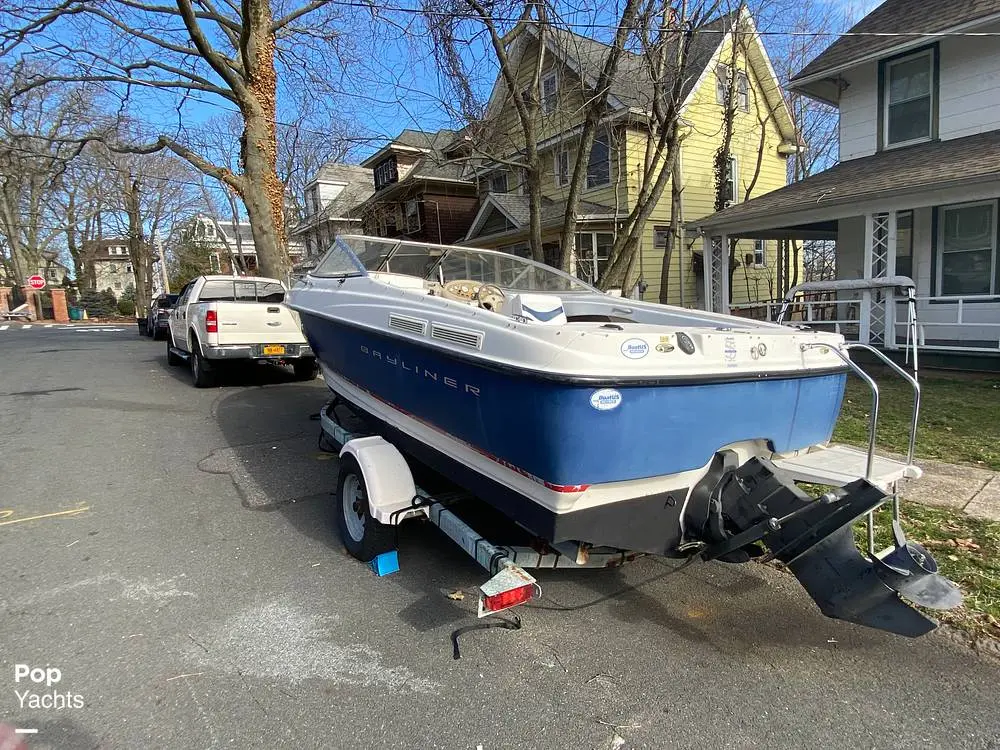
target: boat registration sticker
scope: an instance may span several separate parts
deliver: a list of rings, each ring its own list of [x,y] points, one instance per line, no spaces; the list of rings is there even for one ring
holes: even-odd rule
[[[736,367],[738,364],[737,360],[738,352],[736,346],[736,341],[735,337],[726,337],[724,344],[724,356],[726,367]]]
[[[590,404],[595,410],[602,411],[608,411],[616,408],[622,403],[622,395],[618,390],[610,388],[602,388],[594,391],[590,398]]]
[[[650,348],[648,343],[641,339],[633,338],[623,342],[620,349],[623,356],[630,359],[640,359],[644,357],[648,354]]]
[[[285,345],[264,345],[263,348],[263,355],[266,356],[282,355],[285,354]]]

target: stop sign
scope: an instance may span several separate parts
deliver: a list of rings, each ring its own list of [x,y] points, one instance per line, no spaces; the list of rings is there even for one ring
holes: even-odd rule
[[[43,276],[35,274],[27,278],[27,282],[30,287],[37,290],[41,290],[46,286],[46,282]]]

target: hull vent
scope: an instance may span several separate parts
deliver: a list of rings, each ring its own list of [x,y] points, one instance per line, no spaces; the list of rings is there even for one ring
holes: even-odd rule
[[[395,329],[423,336],[426,335],[427,321],[408,317],[390,313],[389,318],[389,327]]]
[[[433,323],[431,329],[431,338],[450,343],[469,347],[477,349],[481,349],[483,338],[483,332],[459,328]]]

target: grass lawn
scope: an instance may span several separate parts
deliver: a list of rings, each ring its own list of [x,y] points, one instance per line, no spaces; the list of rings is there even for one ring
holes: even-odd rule
[[[921,411],[917,435],[916,454],[919,458],[934,459],[954,463],[965,463],[1000,471],[1000,377],[934,373],[921,376]],[[880,388],[880,408],[878,443],[880,448],[900,453],[906,453],[912,407],[912,391],[905,381],[888,373],[875,376]],[[849,378],[841,415],[834,433],[834,441],[865,447],[871,406],[871,394],[866,384],[852,374]]]
[[[928,611],[929,616],[960,628],[978,638],[1000,639],[1000,558],[996,553],[1000,548],[1000,523],[977,519],[952,510],[904,502],[900,512],[904,530],[908,538],[925,546],[939,564],[941,574],[958,584],[966,597],[961,608],[949,611]],[[891,544],[891,510],[886,505],[876,513],[877,551]],[[861,548],[866,548],[864,523],[855,526],[855,535]]]

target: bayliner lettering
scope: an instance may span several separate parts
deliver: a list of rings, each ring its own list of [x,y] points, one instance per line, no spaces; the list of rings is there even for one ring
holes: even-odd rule
[[[420,365],[405,360],[397,354],[383,352],[361,344],[360,349],[363,354],[377,360],[411,373],[420,378],[443,383],[444,386],[478,397],[480,393],[480,387],[465,383],[460,383],[457,379],[426,368]]]

